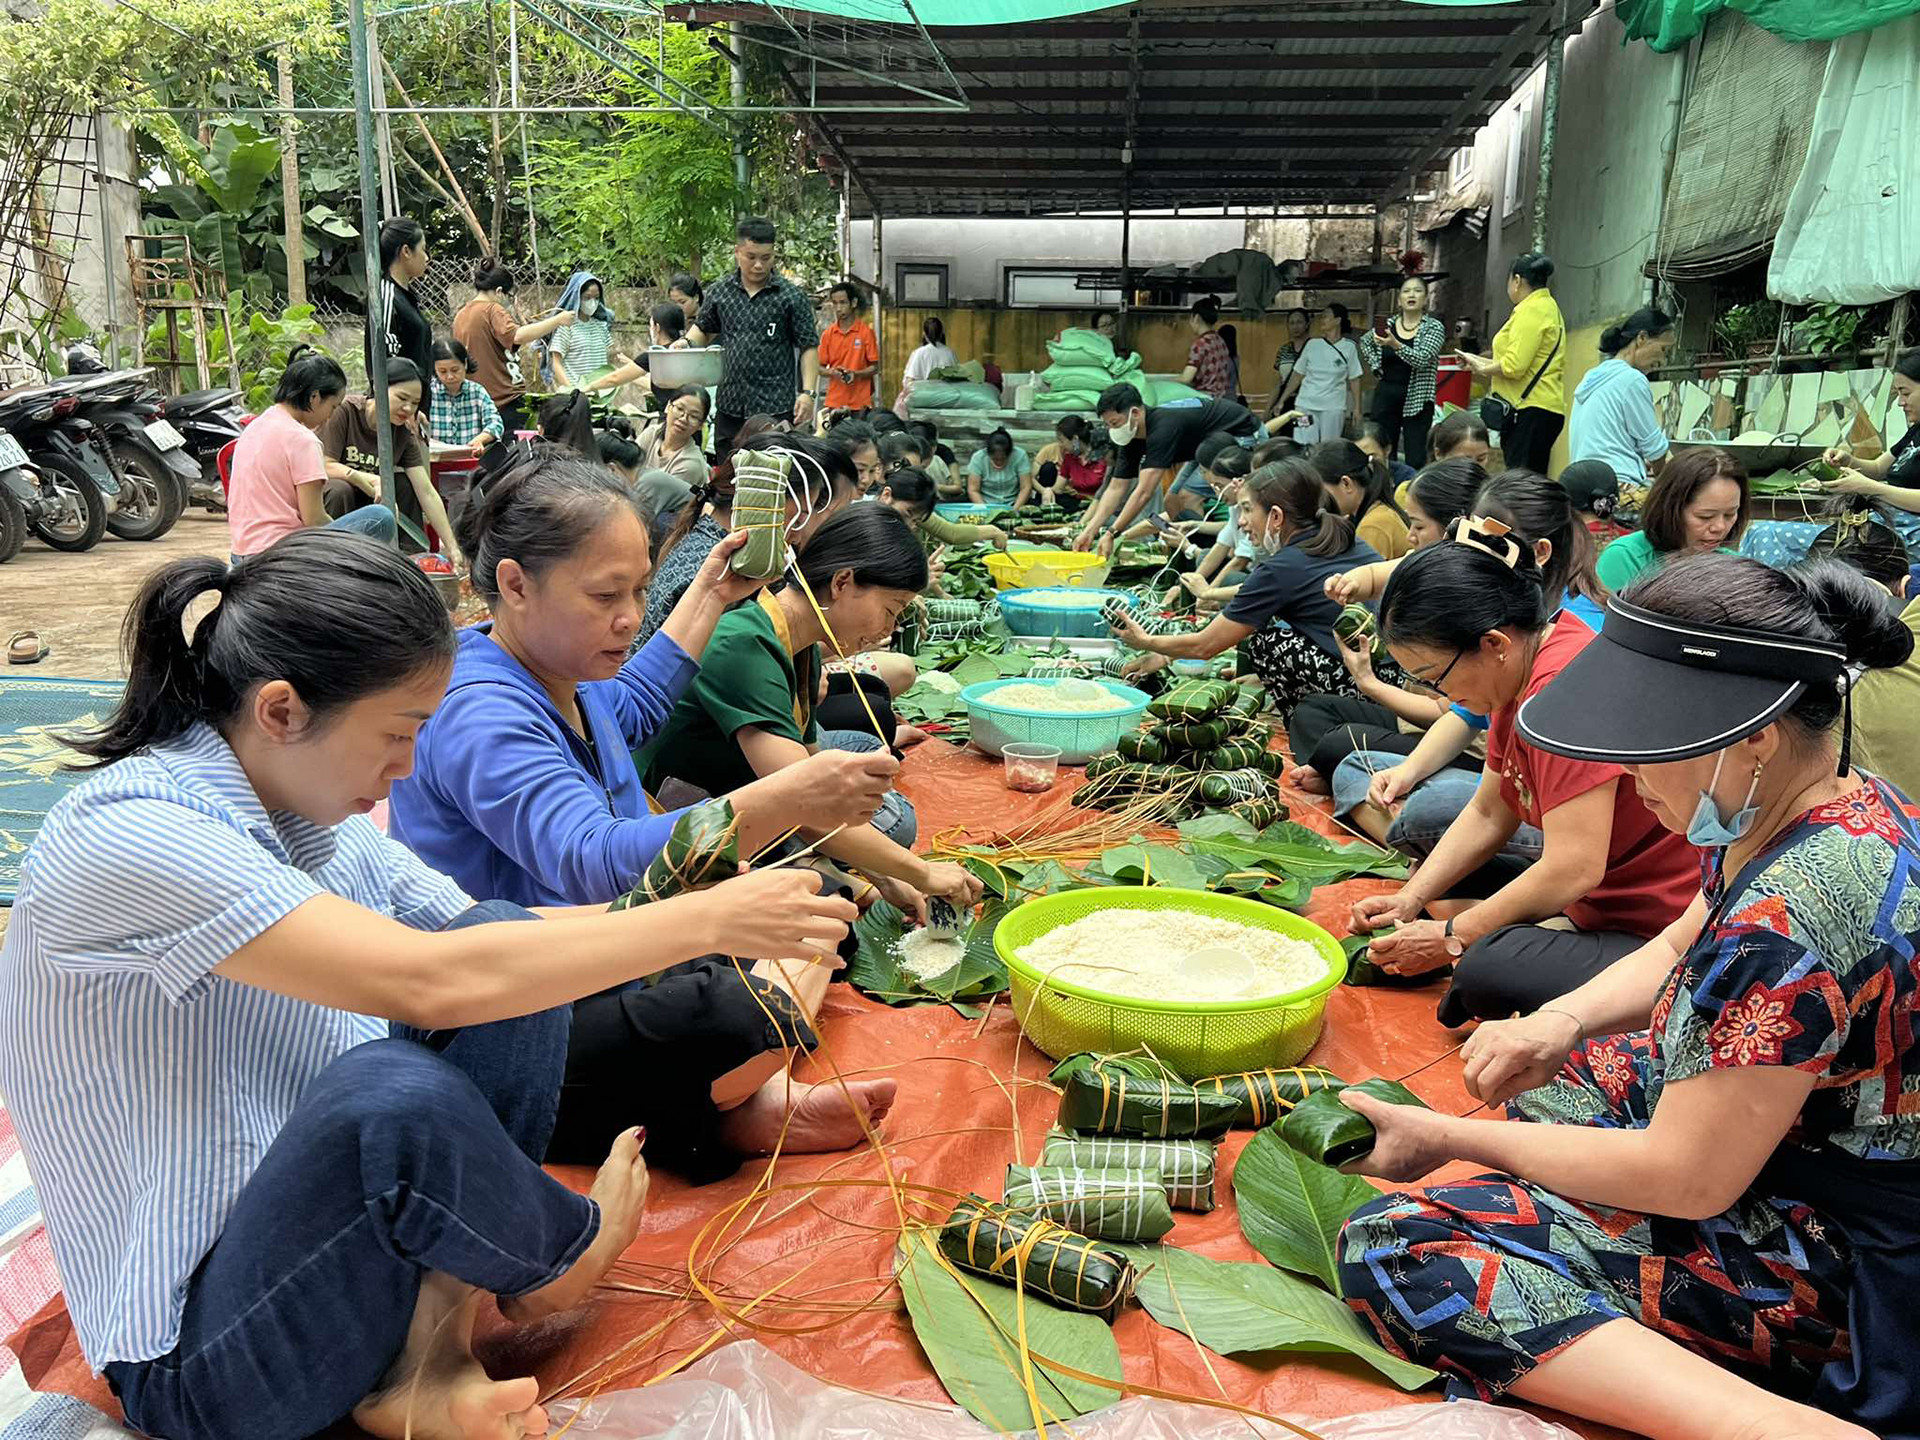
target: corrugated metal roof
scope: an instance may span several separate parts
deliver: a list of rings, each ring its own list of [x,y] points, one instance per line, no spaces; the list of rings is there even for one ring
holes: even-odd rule
[[[926,33],[936,47],[876,44],[872,25],[859,34],[809,31],[817,64],[785,56],[789,76],[822,106],[877,107],[810,115],[826,164],[855,173],[849,201],[854,214],[925,214],[1035,213],[1046,209],[1117,208],[1121,193],[1121,147],[1132,123],[1131,199],[1136,207],[1398,200],[1472,134],[1543,52],[1558,0],[1471,7],[1294,0],[1228,6],[1147,0],[1133,8],[1011,27],[939,27]],[[938,95],[952,95],[957,80],[966,108],[939,113],[899,87],[904,83]],[[1592,4],[1569,5],[1566,34],[1576,30]],[[1128,38],[1138,23],[1138,79]]]

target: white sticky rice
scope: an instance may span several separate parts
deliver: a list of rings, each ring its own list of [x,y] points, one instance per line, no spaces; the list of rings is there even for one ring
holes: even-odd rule
[[[1149,910],[1110,907],[1052,929],[1021,948],[1020,959],[1052,979],[1139,999],[1193,1002],[1247,1000],[1296,990],[1324,978],[1330,963],[1311,943],[1259,927],[1179,909]],[[1252,984],[1240,985],[1220,976],[1190,975],[1181,968],[1185,956],[1215,946],[1243,953],[1252,968]]]

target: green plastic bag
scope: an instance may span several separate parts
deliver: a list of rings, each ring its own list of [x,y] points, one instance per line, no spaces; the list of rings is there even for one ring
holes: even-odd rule
[[[1168,1233],[1174,1224],[1166,1192],[1157,1169],[1092,1169],[1061,1165],[1035,1167],[1012,1165],[1007,1169],[1004,1200],[1009,1209],[1031,1211],[1090,1238],[1131,1243],[1152,1243]]]
[[[1061,1127],[1089,1134],[1129,1135],[1150,1138],[1215,1138],[1231,1129],[1240,1109],[1238,1101],[1218,1093],[1205,1093],[1189,1085],[1163,1080],[1149,1080],[1105,1068],[1076,1073],[1067,1080],[1062,1096],[1058,1122]]]
[[[1300,1101],[1277,1127],[1281,1139],[1306,1157],[1336,1168],[1369,1154],[1377,1135],[1372,1123],[1344,1104],[1338,1089],[1319,1090]],[[1399,1082],[1374,1077],[1350,1088],[1387,1102],[1425,1107],[1425,1103]]]

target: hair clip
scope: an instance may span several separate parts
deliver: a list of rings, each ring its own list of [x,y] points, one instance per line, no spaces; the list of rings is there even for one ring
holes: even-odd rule
[[[1512,535],[1510,526],[1492,517],[1462,516],[1452,523],[1450,537],[1454,543],[1469,547],[1489,556],[1510,569],[1516,570],[1525,551]]]

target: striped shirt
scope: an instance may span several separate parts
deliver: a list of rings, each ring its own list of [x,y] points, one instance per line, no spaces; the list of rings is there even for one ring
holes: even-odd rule
[[[19,894],[0,956],[0,1083],[36,1184],[79,1343],[92,1367],[164,1356],[177,1345],[189,1278],[219,1236],[231,1208],[308,1085],[345,1050],[389,1034],[387,1021],[318,1006],[222,978],[213,969],[311,897],[330,892],[419,929],[439,928],[472,904],[460,889],[357,816],[331,828],[263,809],[232,750],[216,731],[199,724],[180,737],[106,768],[58,800],[23,861]]]
[[[503,422],[496,404],[483,385],[471,378],[464,381],[457,395],[449,392],[436,375],[431,381],[432,404],[429,413],[431,439],[438,444],[468,446],[483,432],[492,434],[495,439],[505,439]]]

